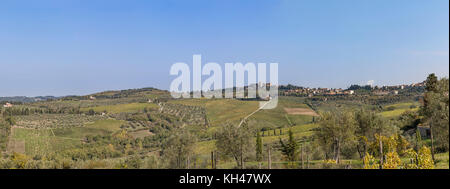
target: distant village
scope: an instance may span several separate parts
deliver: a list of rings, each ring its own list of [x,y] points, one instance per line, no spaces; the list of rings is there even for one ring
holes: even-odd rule
[[[346,95],[355,95],[359,93],[377,95],[398,95],[402,91],[407,91],[405,90],[414,91],[420,91],[423,89],[425,82],[415,83],[407,85],[406,84],[402,85],[386,86],[373,86],[367,85],[365,86],[353,85],[346,89],[338,88],[317,88],[301,87],[289,84],[290,85],[280,85],[279,90],[280,96],[306,96],[310,97],[315,96],[323,96]]]
[[[289,84],[287,85],[279,85],[279,96],[303,96],[307,97],[320,96],[328,96],[351,95],[363,94],[380,95],[378,96],[387,95],[398,95],[403,91],[407,91],[409,92],[414,91],[419,92],[423,91],[424,86],[426,82],[420,82],[407,85],[405,84],[401,85],[387,86],[376,86],[364,85],[366,86],[353,85],[346,89],[338,88],[313,88],[297,86]],[[15,106],[11,102],[7,102],[3,101],[4,104],[1,106],[4,108],[9,108]],[[47,100],[46,98],[42,98],[34,97],[32,101],[42,101]],[[96,100],[96,96],[88,96],[88,100]],[[265,83],[266,87],[270,87],[270,83]],[[53,99],[57,97],[48,97],[49,99]],[[265,85],[263,84],[257,84],[260,85]]]

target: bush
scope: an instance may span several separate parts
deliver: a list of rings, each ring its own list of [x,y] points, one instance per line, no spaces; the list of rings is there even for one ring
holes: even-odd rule
[[[389,108],[388,106],[386,110],[388,111],[392,111],[396,109],[394,106],[389,106]]]
[[[27,156],[26,155],[14,152],[12,156],[11,155],[11,159],[14,165],[14,168],[22,169],[25,168],[26,165],[30,158]]]

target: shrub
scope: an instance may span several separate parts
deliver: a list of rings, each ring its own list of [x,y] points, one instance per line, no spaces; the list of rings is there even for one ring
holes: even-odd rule
[[[386,110],[388,111],[392,111],[396,109],[394,106],[389,106],[389,108],[388,106]]]

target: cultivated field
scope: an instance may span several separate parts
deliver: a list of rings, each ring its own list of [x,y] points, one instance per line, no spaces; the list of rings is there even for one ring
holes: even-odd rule
[[[317,113],[310,109],[304,108],[284,108],[284,110],[285,110],[287,114],[292,115],[303,115],[316,116],[320,116]]]
[[[128,104],[121,104],[111,105],[101,106],[89,107],[81,108],[80,110],[84,112],[88,112],[91,109],[95,111],[96,112],[118,113],[129,113],[141,111],[145,108],[151,109],[152,108],[156,109],[159,108],[156,104],[152,103],[132,103]]]

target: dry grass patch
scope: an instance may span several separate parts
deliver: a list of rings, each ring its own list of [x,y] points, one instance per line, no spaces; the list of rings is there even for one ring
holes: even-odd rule
[[[19,140],[13,139],[11,138],[8,143],[8,147],[7,152],[10,153],[16,152],[17,153],[25,154],[25,141],[23,140]]]
[[[319,116],[316,112],[310,109],[306,108],[284,108],[285,112],[290,115],[304,115],[315,116]]]

